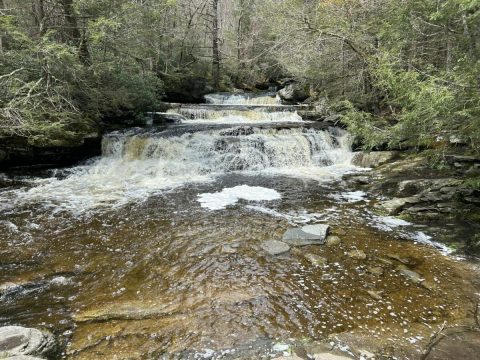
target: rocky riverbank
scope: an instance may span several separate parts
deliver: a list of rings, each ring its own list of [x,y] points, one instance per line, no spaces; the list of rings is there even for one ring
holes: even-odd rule
[[[346,181],[358,189],[367,192],[377,198],[375,206],[379,214],[399,217],[405,220],[424,225],[427,232],[436,234],[436,238],[454,249],[460,254],[476,256],[480,256],[480,190],[473,180],[480,172],[480,159],[471,156],[447,155],[444,167],[440,168],[433,168],[425,153],[395,152],[381,152],[357,153],[353,160],[354,164],[368,168],[373,168],[373,171],[345,177]]]

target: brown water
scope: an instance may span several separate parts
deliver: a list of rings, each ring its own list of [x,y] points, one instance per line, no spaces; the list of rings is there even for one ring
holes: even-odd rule
[[[0,313],[1,324],[20,324],[35,327],[46,327],[56,332],[65,345],[64,356],[77,359],[112,358],[114,353],[118,358],[194,358],[211,350],[218,356],[223,351],[237,349],[239,354],[250,346],[262,348],[268,355],[271,343],[293,339],[321,339],[333,333],[367,328],[380,333],[382,328],[397,325],[408,331],[416,323],[432,325],[467,317],[475,302],[471,274],[463,264],[443,255],[431,247],[396,238],[395,233],[379,231],[367,225],[366,203],[341,203],[327,196],[337,191],[337,185],[319,185],[315,182],[282,177],[256,177],[229,175],[212,184],[187,186],[170,193],[150,197],[144,202],[89,215],[73,215],[68,212],[50,213],[40,209],[26,207],[8,215],[8,220],[19,228],[15,231],[2,224],[0,282],[41,284],[11,299],[3,298]],[[260,247],[261,241],[279,238],[290,225],[287,219],[252,210],[242,203],[217,211],[202,209],[196,199],[197,194],[234,186],[240,184],[267,186],[281,192],[283,198],[267,205],[281,214],[321,214],[343,240],[341,245],[333,247],[308,246],[275,258],[264,253]],[[391,259],[392,255],[404,258],[411,268],[427,279],[435,287],[429,290],[406,279],[396,268],[401,263]],[[328,266],[314,267],[303,257],[304,253],[318,254],[328,258]],[[352,259],[345,253],[354,249],[363,250],[369,257],[365,260]],[[383,267],[383,275],[369,274],[368,267]],[[369,290],[380,292],[383,300],[376,301],[368,294]]]
[[[11,290],[0,292],[0,326],[10,324],[51,329],[61,344],[58,358],[79,359],[248,359],[271,358],[282,353],[275,344],[301,344],[328,339],[335,335],[360,333],[387,347],[419,346],[411,350],[419,354],[431,334],[442,324],[468,323],[472,318],[479,291],[475,273],[468,263],[447,256],[433,246],[412,241],[427,239],[421,228],[375,216],[371,210],[376,200],[373,194],[353,193],[335,172],[345,172],[345,144],[320,132],[262,130],[238,140],[214,132],[176,136],[175,140],[141,136],[107,142],[105,157],[81,167],[46,176],[27,176],[0,190],[0,287]],[[332,234],[341,237],[341,244],[334,246],[305,246],[278,256],[270,256],[261,249],[262,241],[281,238],[287,228],[307,223],[329,223]],[[198,194],[216,192],[240,185],[258,186],[276,190],[282,199],[270,201],[240,201],[221,210],[210,210],[199,205]],[[425,281],[419,285],[401,274],[401,267],[417,272]],[[315,266],[306,259],[305,254],[317,254],[327,259],[327,265]],[[367,259],[354,259],[347,254],[353,250],[364,250]],[[212,137],[220,139],[206,146]]]

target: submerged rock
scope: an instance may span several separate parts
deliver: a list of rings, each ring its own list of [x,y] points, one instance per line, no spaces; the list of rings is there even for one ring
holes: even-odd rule
[[[283,242],[275,240],[269,240],[271,241],[266,241],[261,244],[262,249],[271,255],[277,255],[288,252],[290,250],[290,246],[287,244]]]
[[[315,254],[309,253],[308,253],[304,255],[305,259],[307,259],[312,265],[317,266],[323,266],[327,264],[328,262],[328,260],[324,257]]]
[[[330,247],[331,246],[336,246],[340,244],[341,244],[341,239],[337,236],[333,235],[329,235],[326,239],[326,245]]]
[[[27,328],[19,326],[7,326],[3,327],[0,327],[0,358],[4,357],[8,357],[28,355],[42,356],[48,354],[54,350],[55,346],[55,341],[54,337],[51,333],[31,328]]]
[[[405,268],[401,269],[400,268],[399,272],[408,279],[417,284],[420,283],[424,280],[421,275],[414,271],[407,269],[403,269]]]
[[[382,300],[381,292],[377,291],[369,290],[366,292],[374,299],[379,301]]]
[[[367,256],[363,250],[353,250],[348,252],[347,251],[347,255],[351,258],[359,260],[364,260],[368,257]]]
[[[329,225],[319,224],[314,225],[307,225],[300,228],[292,228],[287,230],[284,234],[282,240],[287,243],[295,246],[316,245],[320,245],[325,244],[327,235],[329,230]]]
[[[137,301],[135,302],[121,303],[109,304],[99,308],[83,311],[75,314],[73,319],[77,322],[101,322],[115,320],[141,320],[159,317],[167,315],[177,310],[177,307],[167,304],[151,304]]]

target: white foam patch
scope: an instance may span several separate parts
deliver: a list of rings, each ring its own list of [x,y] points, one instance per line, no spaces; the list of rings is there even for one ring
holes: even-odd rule
[[[385,231],[391,231],[394,229],[399,227],[413,225],[409,222],[405,221],[401,219],[390,216],[373,216],[373,222],[372,226],[378,229]]]
[[[253,187],[246,185],[242,185],[231,188],[226,188],[219,192],[213,193],[206,193],[198,195],[198,200],[201,204],[201,206],[210,210],[220,210],[225,208],[229,205],[232,205],[236,203],[241,199],[249,201],[269,201],[281,199],[281,195],[276,190],[262,187]]]
[[[417,231],[419,232],[412,233],[410,237],[415,241],[424,244],[437,248],[439,251],[446,255],[450,254],[454,251],[453,250],[445,245],[438,242],[432,240],[432,237],[428,235],[423,232]]]
[[[332,195],[332,199],[333,198],[338,201],[342,202],[353,203],[363,201],[368,201],[366,198],[367,194],[365,192],[361,191],[355,191],[353,192],[348,192],[337,194]]]

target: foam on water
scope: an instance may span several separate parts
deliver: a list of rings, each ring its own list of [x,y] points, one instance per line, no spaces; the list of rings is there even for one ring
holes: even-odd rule
[[[219,192],[213,193],[206,193],[198,195],[198,200],[201,204],[201,206],[210,210],[218,210],[226,208],[228,205],[232,205],[236,203],[241,199],[249,201],[270,201],[280,199],[281,195],[273,189],[261,187],[253,187],[245,185],[243,185],[230,188],[226,188]]]

